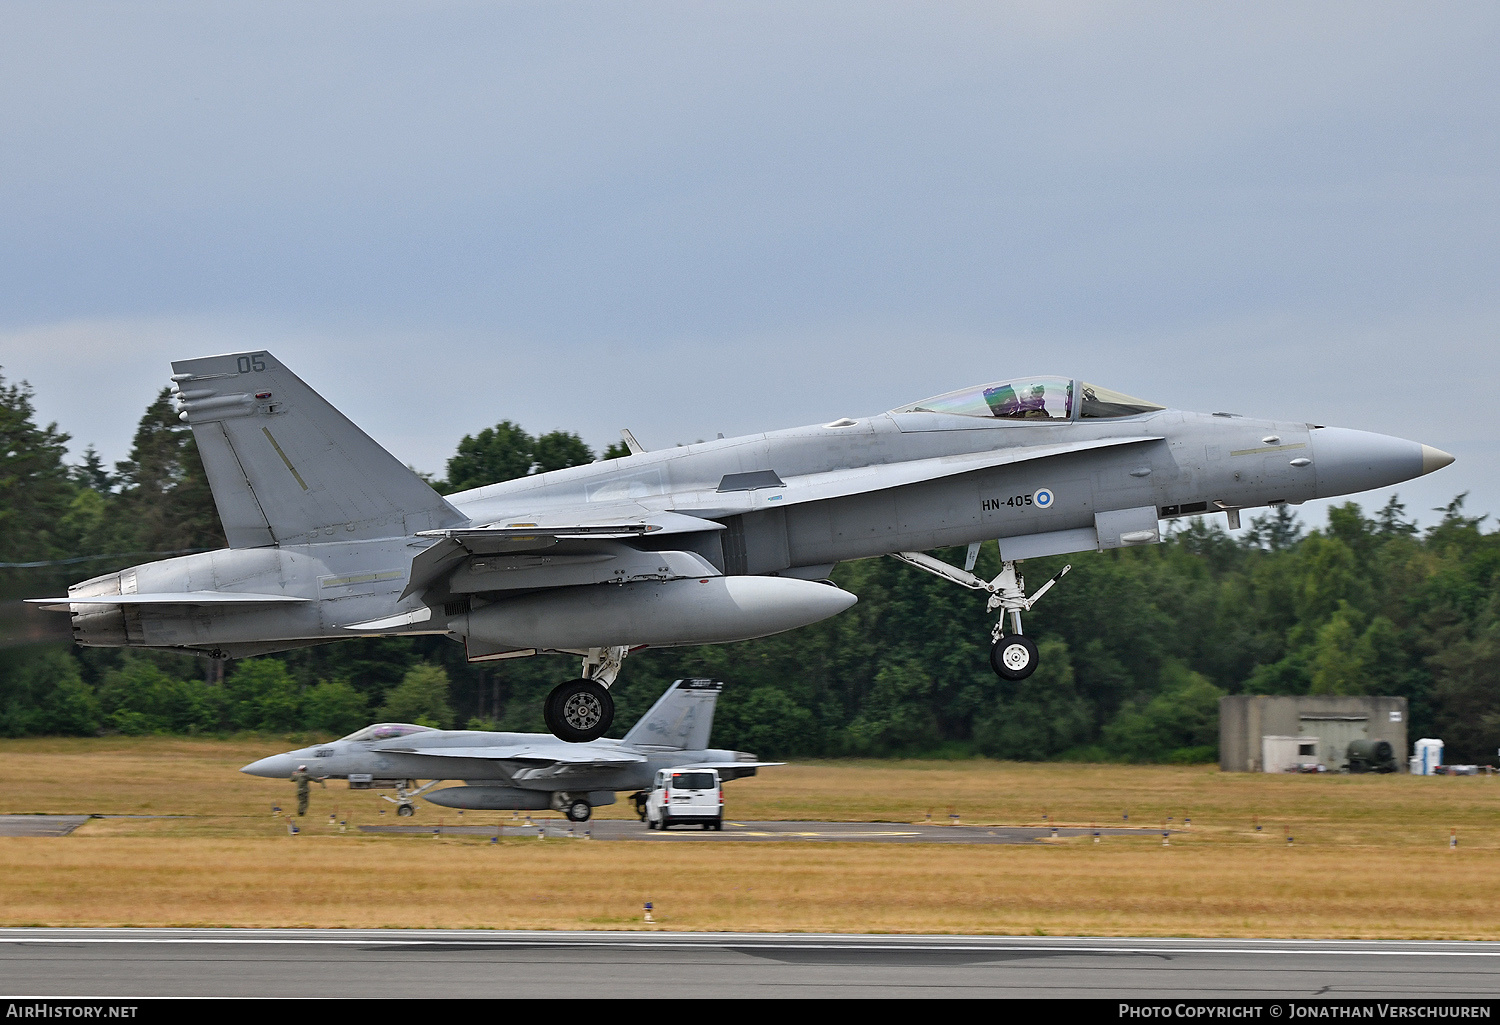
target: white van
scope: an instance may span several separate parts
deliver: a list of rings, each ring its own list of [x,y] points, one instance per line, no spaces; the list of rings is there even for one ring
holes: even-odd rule
[[[722,783],[716,770],[699,768],[677,769],[667,768],[657,772],[646,802],[646,821],[649,829],[666,829],[677,823],[699,823],[703,829],[723,830],[723,798]]]

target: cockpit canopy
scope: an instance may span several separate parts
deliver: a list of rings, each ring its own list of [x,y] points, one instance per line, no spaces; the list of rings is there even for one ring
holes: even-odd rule
[[[373,741],[390,739],[410,735],[415,733],[431,731],[431,727],[405,723],[381,723],[368,726],[341,739],[347,741]]]
[[[1137,399],[1113,390],[1062,377],[1034,377],[970,387],[926,399],[897,409],[895,413],[932,412],[953,415],[1058,423],[1073,421],[1075,411],[1075,393],[1079,400],[1077,414],[1079,419],[1101,419],[1131,416],[1160,410],[1165,407]]]

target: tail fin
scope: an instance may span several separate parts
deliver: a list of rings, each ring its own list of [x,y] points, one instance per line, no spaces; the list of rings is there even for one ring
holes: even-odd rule
[[[464,517],[412,471],[393,457],[267,352],[256,351],[173,362],[181,418],[190,424],[230,546],[242,548],[338,538],[348,540],[408,535],[465,521]]]
[[[635,744],[681,750],[702,750],[708,747],[717,698],[723,686],[721,682],[704,679],[677,680],[631,729],[622,740],[622,744]]]

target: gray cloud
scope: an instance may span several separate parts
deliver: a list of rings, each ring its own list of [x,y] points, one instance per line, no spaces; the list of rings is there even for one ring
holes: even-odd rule
[[[661,444],[868,412],[975,380],[1057,368],[1176,405],[1300,417],[1413,436],[1456,452],[1461,462],[1422,484],[1442,500],[1469,487],[1482,507],[1500,509],[1500,464],[1484,404],[1497,382],[1500,74],[1494,61],[1500,14],[1489,5],[792,4],[595,6],[355,4],[9,5],[0,22],[0,364],[36,384],[43,413],[117,459],[172,357],[253,345],[272,348],[404,459],[438,470],[457,437],[502,417],[580,430],[599,447],[624,423]]]

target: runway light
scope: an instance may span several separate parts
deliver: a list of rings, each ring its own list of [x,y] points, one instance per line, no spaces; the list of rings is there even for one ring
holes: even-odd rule
[[[1456,832],[1456,827],[1450,831],[1449,851],[1452,852],[1456,851],[1458,844]]]
[[[647,923],[654,923],[654,919],[652,914],[653,910],[653,906],[652,902],[648,901],[644,905],[644,921]]]
[[[1096,844],[1100,843],[1100,832],[1096,825],[1093,828],[1093,842]]]

